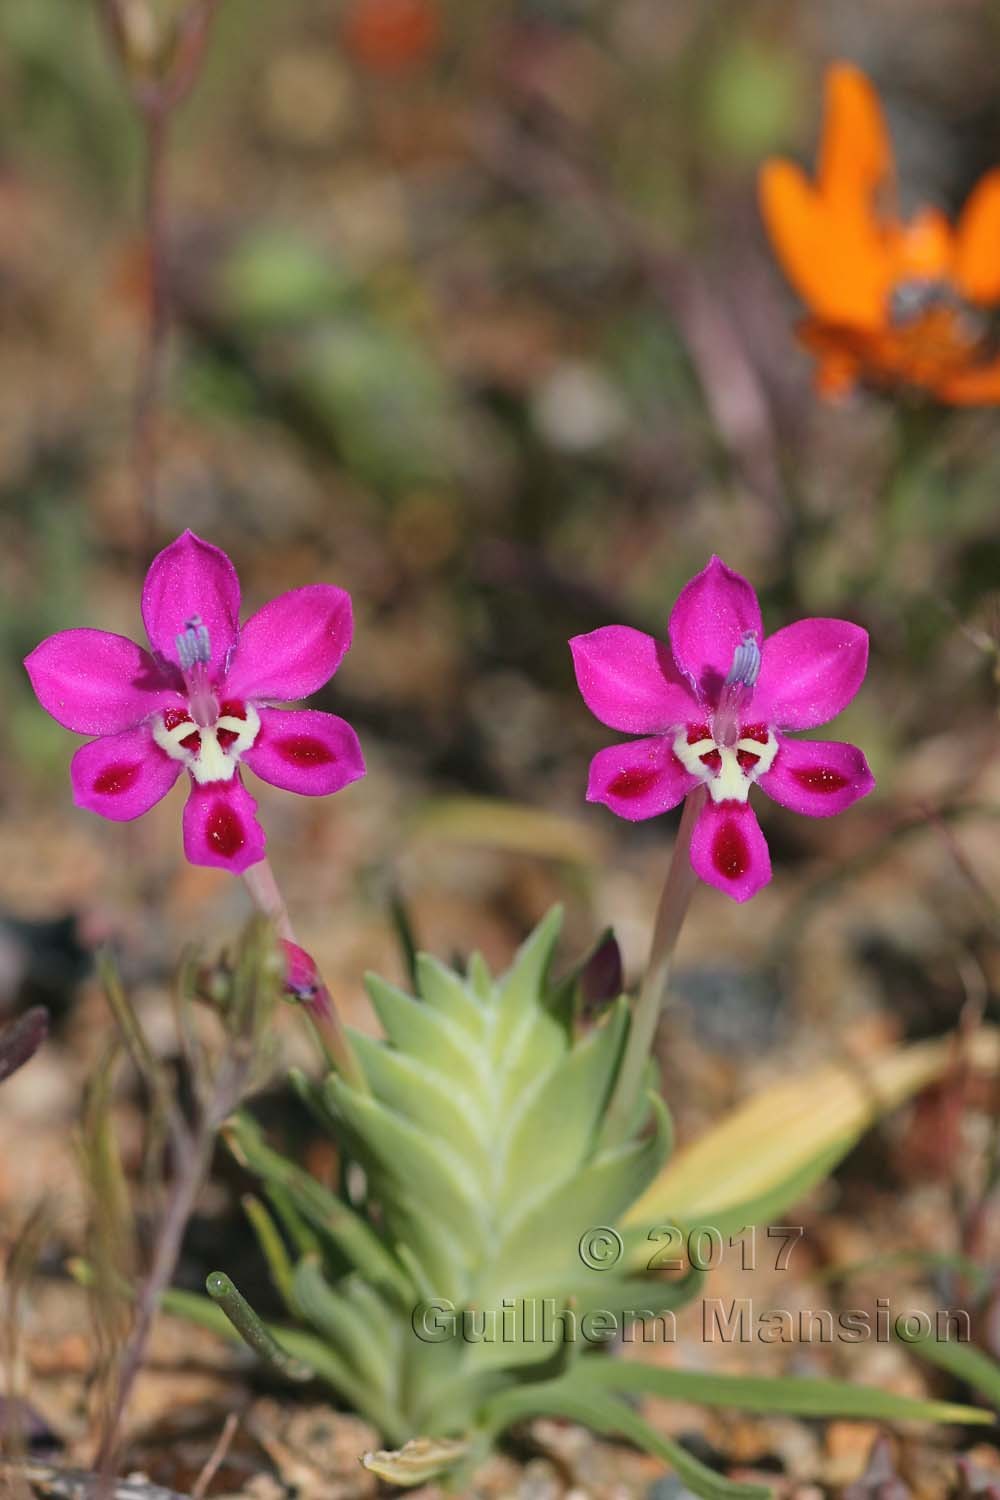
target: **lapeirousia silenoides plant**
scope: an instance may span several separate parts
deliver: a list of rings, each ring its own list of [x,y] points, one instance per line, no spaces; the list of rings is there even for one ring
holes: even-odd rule
[[[859,683],[865,667],[857,636],[822,626],[759,648],[759,613],[748,585],[716,563],[686,591],[670,654],[638,642],[638,662],[614,639],[610,655],[589,651],[588,702],[601,673],[601,717],[664,740],[638,750],[643,770],[668,778],[653,811],[687,796],[687,807],[661,904],[649,973],[636,1006],[619,997],[596,1025],[581,1023],[575,982],[551,978],[560,913],[546,917],[499,979],[475,955],[463,972],[419,956],[415,997],[375,977],[368,986],[385,1038],[341,1034],[330,1074],[318,1082],[296,1073],[293,1082],[350,1167],[334,1191],[272,1148],[251,1116],[239,1113],[226,1129],[231,1148],[264,1187],[247,1211],[289,1317],[282,1326],[264,1326],[223,1271],[208,1278],[212,1301],[173,1293],[173,1307],[241,1336],[290,1378],[319,1378],[373,1423],[393,1450],[369,1457],[375,1471],[401,1484],[444,1473],[455,1483],[510,1427],[540,1414],[562,1415],[637,1442],[672,1465],[690,1489],[705,1497],[757,1497],[759,1487],[729,1482],[643,1420],[629,1398],[638,1393],[764,1412],[963,1421],[991,1420],[982,1412],[837,1382],[737,1377],[653,1366],[609,1350],[645,1317],[671,1311],[696,1295],[702,1278],[694,1269],[673,1280],[649,1267],[644,1225],[623,1232],[630,1211],[663,1168],[671,1147],[670,1118],[653,1079],[650,1047],[669,959],[693,880],[690,829],[710,795],[709,849],[730,817],[747,831],[746,791],[752,779],[782,787],[781,757],[796,768],[784,729],[822,721]],[[120,737],[109,753],[117,768],[126,739],[151,803],[184,766],[193,778],[192,798],[243,817],[246,858],[262,849],[235,767],[239,759],[284,786],[293,778],[273,765],[274,736],[313,733],[260,701],[309,692],[329,676],[348,641],[335,591],[303,598],[301,646],[323,660],[299,674],[269,675],[259,614],[239,631],[233,580],[216,551],[188,537],[167,550],[172,588],[146,588],[153,661],[119,638],[48,642],[29,662],[38,696],[69,728]],[[307,954],[290,950],[289,987],[311,995],[318,980]],[[357,775],[352,740],[340,729],[316,741]],[[297,631],[273,631],[271,655],[294,660]],[[867,769],[853,751],[854,795],[868,789]],[[84,773],[105,765],[105,749],[84,748]],[[243,714],[226,712],[223,696],[238,687]],[[738,758],[742,738],[752,745],[759,773]],[[294,790],[335,790],[335,779],[297,783]],[[767,728],[764,739],[743,730],[749,711]],[[788,1202],[770,1195],[767,1213]]]
[[[374,976],[367,985],[386,1037],[350,1036],[367,1084],[363,1092],[334,1073],[318,1084],[297,1073],[293,1081],[317,1118],[361,1171],[344,1174],[355,1190],[334,1192],[270,1146],[249,1114],[233,1119],[227,1135],[234,1154],[261,1182],[268,1205],[254,1199],[247,1209],[288,1314],[287,1324],[265,1328],[222,1273],[208,1279],[218,1305],[178,1294],[173,1307],[221,1329],[234,1326],[257,1350],[294,1376],[316,1375],[376,1426],[393,1450],[369,1457],[372,1467],[398,1484],[449,1471],[455,1483],[510,1427],[542,1414],[562,1415],[638,1443],[673,1466],[694,1493],[715,1497],[761,1497],[760,1487],[727,1481],[641,1418],[630,1399],[637,1394],[757,1411],[865,1418],[985,1421],[986,1413],[835,1381],[740,1377],[660,1367],[621,1355],[608,1344],[635,1341],[637,1320],[677,1309],[697,1294],[704,1278],[694,1269],[675,1280],[649,1269],[648,1225],[626,1226],[629,1210],[661,1171],[671,1149],[671,1121],[646,1064],[627,1098],[621,1098],[631,1025],[629,1001],[620,997],[596,1026],[580,1027],[572,981],[554,982],[550,970],[561,917],[551,912],[522,947],[508,973],[496,979],[476,954],[463,973],[420,955],[415,997]],[[615,1099],[627,1124],[621,1133],[611,1127]]]

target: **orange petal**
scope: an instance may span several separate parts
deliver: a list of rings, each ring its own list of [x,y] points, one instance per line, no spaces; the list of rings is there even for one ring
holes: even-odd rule
[[[954,259],[954,238],[950,223],[940,210],[929,207],[921,210],[911,222],[891,232],[894,280],[947,280],[952,275]]]
[[[966,202],[958,224],[955,265],[955,279],[961,291],[972,301],[990,305],[1000,300],[1000,168],[995,168],[981,179]]]
[[[1000,404],[1000,356],[989,363],[972,367],[939,383],[937,393],[942,400],[956,405],[991,405]]]
[[[767,161],[760,174],[759,185],[761,212],[775,252],[788,279],[807,305],[824,321],[877,327],[884,319],[891,278],[888,263],[877,236],[856,218],[835,215],[796,165],[787,161]]]
[[[858,376],[858,365],[849,357],[833,355],[819,361],[814,378],[815,387],[818,394],[831,401],[843,401],[851,392],[856,384]]]
[[[824,121],[818,169],[818,182],[822,195],[840,202],[847,199],[874,213],[874,196],[879,188],[891,184],[894,173],[892,146],[876,91],[864,73],[852,64],[841,62],[830,67],[826,73]]]

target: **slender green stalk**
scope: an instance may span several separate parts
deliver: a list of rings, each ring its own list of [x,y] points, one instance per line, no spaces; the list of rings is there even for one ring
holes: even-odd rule
[[[624,1057],[606,1119],[603,1140],[606,1147],[619,1144],[626,1134],[633,1116],[647,1061],[650,1056],[660,1015],[665,1002],[675,948],[698,880],[690,861],[691,836],[705,797],[705,788],[699,787],[686,798],[678,833],[659,901],[646,971],[633,1011]]]
[[[292,1356],[286,1352],[227,1275],[221,1272],[212,1272],[207,1279],[206,1288],[213,1301],[220,1307],[245,1342],[263,1361],[279,1371],[285,1377],[295,1381],[306,1381],[312,1379],[315,1373],[307,1363]]]

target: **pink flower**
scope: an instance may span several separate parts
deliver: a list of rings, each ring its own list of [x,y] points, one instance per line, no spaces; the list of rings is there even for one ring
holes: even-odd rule
[[[747,799],[754,783],[776,802],[808,816],[825,817],[841,811],[872,790],[874,780],[862,752],[848,743],[790,739],[786,731],[810,729],[829,721],[853,699],[867,671],[868,636],[862,628],[844,621],[822,618],[799,621],[764,639],[759,603],[750,584],[714,555],[707,567],[684,587],[671,614],[668,645],[627,626],[606,626],[570,641],[579,688],[591,712],[609,727],[645,737],[601,750],[591,762],[587,798],[630,820],[643,820],[669,810],[702,784],[709,793],[694,828],[689,856],[698,877],[743,902],[771,879],[768,847]]]
[[[71,774],[75,803],[116,821],[134,820],[159,802],[185,769],[192,783],[183,816],[184,850],[190,862],[240,872],[264,858],[265,835],[256,818],[256,803],[241,783],[242,763],[265,782],[306,795],[328,795],[362,776],[365,768],[356,733],[343,719],[321,711],[275,709],[270,702],[302,699],[322,687],[335,672],[352,640],[352,612],[349,594],[328,584],[312,584],[278,596],[239,626],[240,589],[235,567],[224,552],[187,531],[155,557],[144,582],[141,611],[153,653],[121,636],[91,629],[68,629],[43,641],[24,662],[39,702],[64,728],[96,737],[73,755]]]

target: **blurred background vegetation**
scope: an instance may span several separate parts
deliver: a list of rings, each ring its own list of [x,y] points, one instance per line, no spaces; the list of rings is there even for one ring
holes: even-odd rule
[[[848,56],[875,78],[893,127],[905,202],[958,206],[978,174],[1000,160],[1000,7],[985,0],[840,0],[703,0],[223,0],[195,91],[178,114],[168,162],[167,264],[172,313],[155,529],[158,546],[189,525],[235,557],[249,608],[287,587],[326,578],[354,594],[356,642],[335,682],[315,701],[355,722],[371,766],[366,781],[317,803],[254,787],[300,929],[346,1009],[361,1013],[360,971],[402,972],[388,911],[400,895],[422,943],[445,955],[481,946],[498,965],[554,896],[567,900],[578,947],[614,923],[632,976],[641,962],[673,819],[631,827],[582,802],[589,756],[612,738],[586,713],[573,684],[566,637],[615,621],[662,633],[677,589],[716,551],[755,582],[771,629],[801,614],[844,614],[871,629],[874,655],[868,684],[834,731],[864,747],[880,782],[876,795],[829,824],[763,808],[775,883],[745,909],[702,891],[688,933],[674,1041],[688,1028],[704,1050],[665,1065],[682,1118],[696,1123],[782,1055],[824,1056],[845,1041],[940,1033],[995,992],[998,972],[997,713],[1000,428],[995,410],[936,413],[862,392],[842,406],[820,406],[793,329],[799,312],[769,255],[755,205],[755,171],[771,152],[813,161],[825,63]],[[77,0],[0,3],[0,680],[2,1005],[48,1000],[85,1069],[101,1008],[86,953],[110,935],[136,994],[154,1010],[185,941],[228,937],[245,909],[239,884],[180,858],[180,790],[130,828],[73,809],[66,772],[73,740],[36,707],[19,662],[45,633],[83,623],[136,634],[141,570],[128,434],[149,289],[140,222],[142,154],[135,115],[92,6]]]

